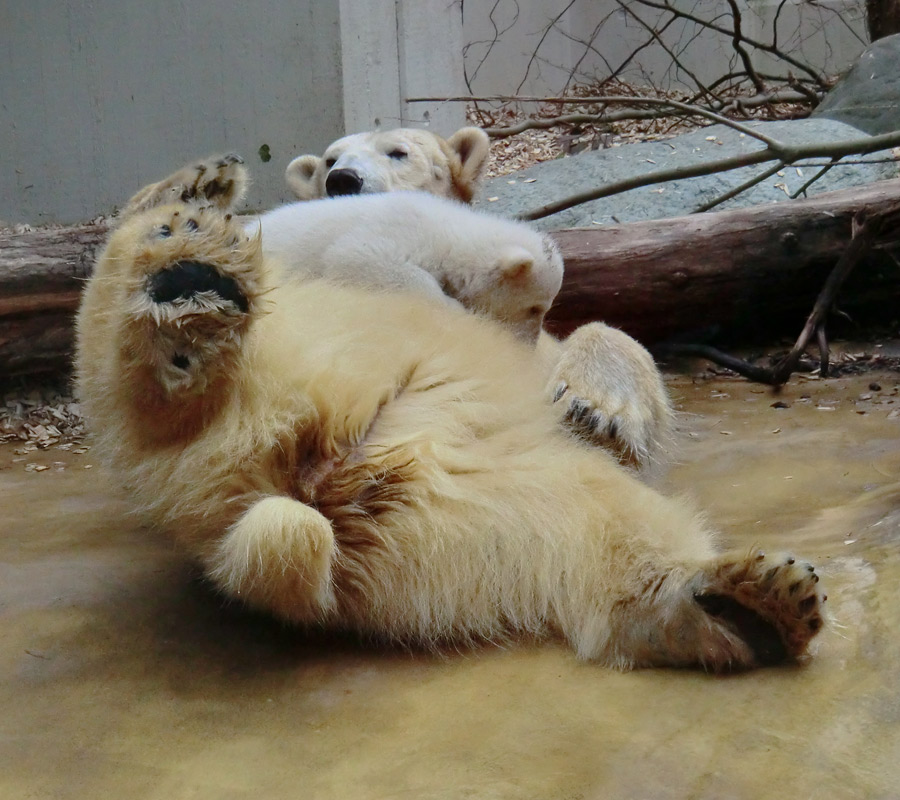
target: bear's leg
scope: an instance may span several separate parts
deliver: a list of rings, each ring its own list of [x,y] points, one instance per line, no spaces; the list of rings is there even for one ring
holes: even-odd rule
[[[296,500],[281,496],[269,496],[256,501],[228,530],[204,561],[208,576],[225,593],[250,605],[270,611],[287,620],[304,623],[322,620],[335,605],[332,577],[335,543],[330,523],[320,513]]]
[[[215,156],[183,168],[161,181],[145,187],[132,197],[118,217],[124,218],[160,205],[177,202],[214,206],[223,211],[229,210],[242,198],[248,183],[247,171],[241,158],[234,153],[221,156]]]
[[[575,644],[581,656],[621,666],[700,666],[716,672],[778,664],[799,658],[823,625],[822,604],[826,599],[817,586],[819,579],[812,566],[786,556],[770,558],[757,551],[745,557],[724,557],[697,571],[674,571],[644,582],[644,592],[617,602],[605,625],[585,626]]]
[[[623,332],[602,323],[590,323],[577,329],[562,343],[548,386],[553,401],[561,407],[565,424],[583,438],[608,449],[624,464],[644,468],[656,458],[672,438],[673,413],[668,395],[652,356],[636,341]]]

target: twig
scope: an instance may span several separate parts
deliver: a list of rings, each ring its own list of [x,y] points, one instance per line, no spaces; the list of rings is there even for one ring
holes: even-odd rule
[[[659,345],[652,348],[653,354],[658,357],[663,358],[669,355],[679,355],[700,357],[731,370],[755,382],[771,385],[772,370],[730,355],[711,346],[696,344],[671,344]]]
[[[690,213],[701,213],[709,210],[727,201],[758,184],[765,180],[785,167],[784,163],[780,161],[772,167],[752,178],[724,193],[713,200],[703,204]]]
[[[898,206],[883,213],[867,218],[864,211],[857,212],[853,219],[851,240],[848,246],[829,275],[794,346],[787,356],[774,368],[772,376],[772,385],[780,386],[787,382],[797,365],[811,338],[824,324],[824,319],[832,305],[841,286],[852,270],[868,252],[874,239],[887,220],[893,220],[895,225]],[[827,368],[827,345],[819,356]]]
[[[735,0],[727,0],[729,6],[731,10],[733,23],[733,29],[732,44],[734,49],[740,57],[746,71],[759,94],[765,92],[765,87],[762,81],[757,74],[753,66],[749,55],[743,46],[743,37],[741,29],[741,16],[740,11]]]
[[[814,175],[793,193],[790,196],[791,199],[797,199],[801,194],[805,194],[806,190],[814,183],[830,171],[840,161],[840,157],[836,157],[831,158],[831,162],[823,167]]]
[[[674,115],[662,110],[625,109],[620,111],[591,114],[581,113],[551,117],[527,119],[514,125],[501,127],[490,127],[483,129],[492,139],[502,139],[533,129],[546,129],[566,124],[603,123],[610,123],[627,120],[645,120],[662,119],[674,116],[682,117],[682,114]],[[805,99],[800,94],[775,93],[769,95],[759,96],[740,101],[740,108],[750,108],[761,105],[768,105],[784,103],[796,103]],[[473,102],[479,102],[476,98]]]

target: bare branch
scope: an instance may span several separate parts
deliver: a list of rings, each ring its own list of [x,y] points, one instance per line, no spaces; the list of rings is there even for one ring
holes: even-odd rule
[[[743,37],[741,29],[741,16],[740,11],[735,0],[727,0],[729,6],[731,10],[733,22],[733,35],[732,42],[734,49],[739,55],[747,73],[754,85],[758,93],[764,93],[766,88],[756,73],[749,55],[743,46]]]
[[[714,199],[696,208],[692,213],[701,213],[710,210],[740,194],[765,180],[785,167],[784,163],[780,161],[774,166]]]
[[[773,46],[744,36],[743,41],[755,49],[768,53],[810,76],[816,84],[826,88],[822,77],[808,65],[796,59]],[[654,2],[654,0],[634,0],[642,5],[668,11],[678,15],[684,19],[705,27],[710,30],[730,37],[733,32],[708,20],[703,19],[673,6],[669,0],[662,2]]]

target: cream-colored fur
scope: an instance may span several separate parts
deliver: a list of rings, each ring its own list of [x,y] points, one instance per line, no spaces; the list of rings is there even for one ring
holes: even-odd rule
[[[299,200],[314,200],[336,195],[380,193],[401,190],[418,190],[468,203],[472,200],[489,158],[489,138],[480,128],[467,127],[461,129],[446,140],[428,130],[406,128],[360,133],[343,137],[330,144],[323,156],[305,155],[294,158],[286,169],[285,180]]]
[[[288,204],[263,215],[247,227],[261,229],[264,254],[279,261],[288,274],[302,280],[325,278],[333,282],[376,289],[416,291],[440,301],[458,303],[465,308],[503,323],[524,341],[534,343],[542,329],[543,320],[559,290],[563,274],[563,262],[552,240],[526,225],[471,210],[459,203],[420,193],[400,192]]]
[[[673,439],[673,414],[669,397],[651,356],[636,340],[600,322],[585,326],[561,343],[543,332],[538,345],[549,376],[544,393],[556,404],[562,421],[582,437],[611,451],[624,463],[640,468],[657,461]],[[286,170],[286,180],[298,198],[305,201],[346,193],[382,193],[410,189],[469,202],[489,158],[489,138],[479,128],[463,128],[446,141],[428,131],[409,129],[362,133],[341,138],[328,147],[323,157],[305,155],[293,160]],[[515,306],[519,311],[542,303],[529,301],[537,275],[527,283],[501,280],[493,287],[484,283],[479,289],[478,307],[494,309]],[[385,282],[394,283],[406,278],[407,287],[436,296],[434,284],[418,269],[407,269],[408,259],[394,249],[387,253],[398,267],[384,270]],[[384,223],[402,238],[403,218],[395,215]],[[355,267],[344,270],[343,278],[350,284],[354,274],[363,275]],[[326,180],[333,171],[332,190],[326,191]],[[376,270],[370,270],[364,283],[369,285]],[[345,219],[349,231],[354,229],[353,218]],[[303,249],[296,251],[304,259]]]
[[[96,437],[96,451],[129,489],[138,509],[197,558],[220,591],[294,622],[349,629],[413,643],[503,639],[520,632],[563,635],[581,657],[616,666],[699,665],[714,670],[753,666],[801,656],[821,624],[818,578],[809,566],[760,554],[717,556],[709,530],[693,512],[642,484],[606,454],[567,435],[539,394],[546,378],[532,351],[494,323],[408,295],[383,295],[317,281],[285,282],[259,242],[226,213],[230,197],[213,167],[196,181],[185,170],[141,193],[109,241],[88,284],[77,319],[78,389]],[[168,202],[179,181],[193,187],[182,201]]]

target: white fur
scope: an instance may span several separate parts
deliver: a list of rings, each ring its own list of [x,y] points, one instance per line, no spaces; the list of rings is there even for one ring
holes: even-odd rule
[[[423,193],[395,192],[288,204],[267,213],[248,226],[248,231],[260,226],[265,256],[278,260],[291,276],[301,280],[324,278],[332,282],[388,290],[413,290],[439,300],[457,301],[465,307],[506,324],[523,340],[536,341],[545,315],[562,284],[563,262],[552,240],[526,225],[472,210],[460,204]]]
[[[445,139],[428,130],[407,128],[351,134],[333,142],[321,157],[310,154],[300,156],[291,161],[285,172],[286,182],[297,197],[303,201],[344,194],[364,194],[408,190],[417,190],[470,203],[486,166],[489,156],[489,138],[480,128],[465,127]],[[340,171],[345,180],[341,186],[328,180],[332,174]]]

